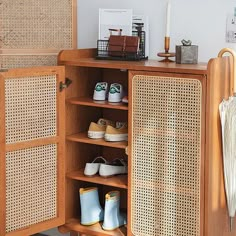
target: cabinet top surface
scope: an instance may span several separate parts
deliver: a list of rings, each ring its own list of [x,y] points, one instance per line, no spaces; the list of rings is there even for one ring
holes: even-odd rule
[[[76,66],[87,67],[102,68],[121,69],[147,71],[153,71],[181,73],[203,74],[207,74],[207,63],[189,64],[177,64],[174,62],[159,62],[158,60],[154,60],[132,61],[128,61],[106,60],[98,60],[94,58],[77,58],[79,59],[67,60],[59,60],[59,64]]]

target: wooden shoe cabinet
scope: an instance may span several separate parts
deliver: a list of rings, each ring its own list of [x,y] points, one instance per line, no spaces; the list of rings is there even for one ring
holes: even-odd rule
[[[31,135],[33,140],[25,140],[14,143],[8,143],[8,122],[16,123],[6,108],[14,107],[5,96],[5,82],[10,77],[31,78],[29,70],[10,71],[1,73],[0,87],[1,105],[0,152],[1,156],[0,175],[1,202],[0,217],[1,224],[0,235],[25,236],[57,226],[62,233],[69,232],[73,235],[97,235],[176,236],[233,236],[236,232],[236,227],[230,232],[229,228],[223,178],[221,140],[221,129],[219,121],[218,105],[229,92],[229,81],[232,76],[232,64],[229,57],[211,59],[208,64],[186,65],[178,65],[174,63],[162,63],[152,60],[135,62],[94,60],[96,51],[92,49],[82,49],[80,50],[65,50],[60,53],[58,59],[59,67],[41,68],[41,73],[55,76],[54,85],[57,89],[50,91],[50,78],[46,80],[46,91],[54,92],[54,103],[53,122],[56,132],[46,126],[44,132],[54,132],[47,137],[38,139]],[[80,224],[80,210],[79,187],[99,187],[100,201],[104,207],[105,194],[113,189],[121,192],[121,210],[128,214],[128,224],[113,231],[104,231],[99,223],[92,226],[84,226]],[[43,160],[42,168],[49,166],[47,178],[35,175],[39,179],[27,187],[35,192],[42,181],[47,179],[48,183],[44,186],[44,190],[52,191],[54,207],[48,218],[40,215],[36,217],[36,221],[18,220],[21,225],[9,229],[9,224],[15,225],[9,218],[14,211],[22,213],[22,219],[39,211],[23,204],[27,198],[26,194],[8,186],[16,181],[22,190],[26,186],[28,171],[33,173],[31,166],[36,164],[30,162],[26,155],[33,157],[35,151],[37,159],[44,151],[35,147],[49,145],[50,148]],[[128,121],[129,135],[128,142],[107,142],[102,139],[96,140],[87,138],[87,131],[91,121],[95,122],[101,117],[116,121]],[[125,158],[128,162],[128,175],[121,175],[103,178],[98,175],[91,177],[84,176],[83,171],[86,163],[101,155],[110,160],[117,158]],[[121,83],[128,92],[129,104],[120,103],[112,104],[107,101],[96,102],[92,99],[95,83],[105,80],[109,84],[116,82]],[[35,68],[30,70],[34,78],[40,79],[40,70]],[[23,167],[21,179],[17,182],[18,176],[13,181],[14,173]],[[39,200],[31,193],[30,206]],[[21,150],[35,149],[29,154],[21,154]],[[50,170],[54,171],[52,189],[50,179]],[[26,86],[27,94],[35,87]],[[43,108],[42,95],[38,101]],[[54,152],[52,161],[46,161]],[[13,204],[15,198],[21,205]],[[31,100],[38,99],[33,93]],[[21,90],[18,83],[15,90]],[[45,107],[50,110],[51,104]],[[24,101],[19,105],[24,106]],[[55,155],[59,156],[56,160]]]

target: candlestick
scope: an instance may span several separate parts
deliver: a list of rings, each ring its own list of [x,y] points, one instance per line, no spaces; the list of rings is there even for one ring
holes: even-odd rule
[[[166,35],[164,36],[169,37],[170,37],[170,15],[171,5],[169,1],[168,1],[167,5],[166,16]]]
[[[173,62],[173,60],[170,60],[169,57],[174,57],[175,55],[175,53],[171,53],[169,52],[170,42],[170,37],[165,37],[164,44],[164,46],[165,52],[158,53],[157,55],[160,57],[164,57],[166,58],[160,61],[163,62]]]
[[[171,62],[174,60],[170,60],[169,57],[174,57],[175,55],[175,53],[171,53],[169,52],[170,44],[170,12],[171,6],[170,1],[167,2],[166,17],[166,30],[164,42],[164,48],[165,52],[158,53],[157,55],[160,57],[164,57],[166,59],[161,60],[161,62]]]

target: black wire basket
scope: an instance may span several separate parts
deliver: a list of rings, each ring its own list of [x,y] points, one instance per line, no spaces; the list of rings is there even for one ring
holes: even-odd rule
[[[139,43],[139,47],[137,53],[135,52],[127,52],[119,56],[113,56],[109,55],[108,48],[109,44],[109,40],[97,40],[97,54],[96,59],[116,60],[133,61],[144,60],[148,58],[148,57],[145,56],[145,31],[133,31],[132,34],[134,36],[138,36],[140,39]],[[121,52],[117,52],[118,55]]]

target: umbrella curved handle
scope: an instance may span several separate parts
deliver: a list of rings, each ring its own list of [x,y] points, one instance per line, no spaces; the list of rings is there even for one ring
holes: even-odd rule
[[[236,96],[236,52],[233,50],[229,48],[224,48],[218,53],[218,57],[223,57],[224,53],[228,53],[227,52],[231,54],[233,58],[233,71],[232,69],[233,76],[230,77],[230,82],[229,86],[230,90],[230,96]]]

